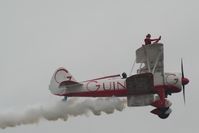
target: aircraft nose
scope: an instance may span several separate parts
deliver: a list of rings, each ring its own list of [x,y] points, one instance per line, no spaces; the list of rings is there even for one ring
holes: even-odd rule
[[[189,79],[184,77],[183,79],[182,77],[182,85],[187,85],[189,83]]]

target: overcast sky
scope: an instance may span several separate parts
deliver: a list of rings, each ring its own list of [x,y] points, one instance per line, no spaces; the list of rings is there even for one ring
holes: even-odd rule
[[[23,132],[36,133],[44,132],[53,133],[57,131],[61,133],[75,133],[79,132],[86,133],[93,133],[112,132],[116,133],[127,132],[159,132],[163,133],[172,132],[179,132],[183,133],[199,131],[198,123],[199,119],[198,113],[199,109],[198,105],[199,99],[198,76],[199,60],[198,62],[199,22],[198,8],[199,2],[196,0],[125,0],[1,0],[0,3],[0,103],[0,112],[9,109],[20,109],[29,105],[58,100],[62,98],[53,95],[49,92],[48,87],[52,74],[58,67],[62,66],[68,69],[76,79],[80,81],[112,74],[119,74],[124,71],[129,73],[132,63],[135,58],[135,50],[140,47],[146,34],[151,33],[153,38],[162,35],[162,43],[164,43],[165,57],[165,72],[180,72],[180,58],[184,58],[184,64],[185,74],[190,80],[190,84],[186,86],[186,95],[187,103],[184,107],[182,93],[176,94],[169,98],[173,103],[172,107],[173,111],[169,118],[165,120],[161,120],[156,116],[149,113],[153,107],[126,108],[121,112],[116,112],[110,115],[96,116],[92,115],[88,117],[83,116],[72,118],[65,122],[61,121],[50,122],[48,121],[43,121],[38,124],[21,126],[14,128],[8,128],[2,131],[5,133],[19,133]]]

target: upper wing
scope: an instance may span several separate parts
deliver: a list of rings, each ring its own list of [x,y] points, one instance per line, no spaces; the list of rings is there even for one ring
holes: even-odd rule
[[[144,67],[140,67],[138,70],[138,73],[144,73],[148,72],[155,73],[157,72],[164,73],[164,57],[163,44],[159,43],[157,44],[143,45],[143,46],[136,50],[136,63],[140,63],[144,64]]]
[[[142,47],[136,50],[136,63],[141,63],[140,67],[137,71],[138,74],[143,73],[152,73],[154,78],[154,85],[160,84],[164,84],[165,83],[164,74],[164,57],[163,44],[159,43],[157,44],[143,45]],[[144,64],[143,68],[142,65],[142,64]]]

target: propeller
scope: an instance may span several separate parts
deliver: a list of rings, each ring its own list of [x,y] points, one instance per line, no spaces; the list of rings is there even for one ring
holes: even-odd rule
[[[185,85],[189,83],[189,80],[188,79],[184,77],[184,72],[183,63],[183,59],[181,59],[181,67],[182,79],[182,83],[183,93],[184,105],[186,103],[185,92]]]
[[[182,77],[182,82],[183,80],[184,78],[184,72],[183,63],[183,59],[181,59],[181,69]],[[186,103],[185,94],[185,84],[184,86],[183,81],[182,83],[183,90],[183,94],[184,104]]]

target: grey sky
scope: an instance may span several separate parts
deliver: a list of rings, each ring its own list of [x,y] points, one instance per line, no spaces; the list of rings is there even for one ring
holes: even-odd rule
[[[154,38],[162,34],[162,41],[165,45],[165,72],[172,72],[180,71],[180,58],[183,57],[185,73],[191,81],[186,87],[186,93],[187,103],[184,107],[182,94],[176,94],[169,98],[173,103],[172,107],[173,111],[170,117],[166,120],[161,120],[157,117],[149,113],[153,107],[127,108],[122,112],[117,112],[111,115],[93,116],[88,117],[82,116],[70,119],[66,122],[59,121],[53,122],[44,121],[36,125],[21,126],[4,130],[5,133],[16,133],[27,132],[31,133],[40,132],[45,132],[52,133],[56,131],[61,132],[83,132],[92,133],[113,132],[117,133],[126,132],[160,132],[165,133],[170,131],[183,133],[192,131],[196,132],[199,131],[198,123],[199,119],[198,114],[199,110],[198,105],[199,100],[198,95],[199,91],[197,81],[199,64],[198,60],[199,24],[198,6],[199,2],[196,0],[168,0],[164,1],[156,0],[138,0],[134,1],[130,0],[54,0],[5,0],[0,2],[0,14],[1,18],[0,25],[0,89],[0,110],[5,110],[11,108],[19,109],[29,105],[45,102],[50,102],[61,98],[51,95],[48,89],[49,82],[52,75],[56,68],[62,66],[67,68],[74,76],[78,80],[86,80],[90,78],[112,74],[117,74],[125,71],[129,73],[135,54],[135,50],[143,43],[143,39],[147,33],[151,33]]]

